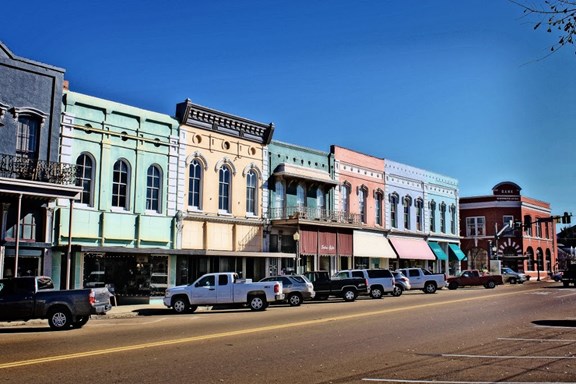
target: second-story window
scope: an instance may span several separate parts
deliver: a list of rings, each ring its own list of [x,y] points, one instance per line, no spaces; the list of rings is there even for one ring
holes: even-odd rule
[[[411,225],[410,219],[411,211],[412,200],[410,196],[405,196],[403,200],[404,214],[404,228],[406,229],[410,229]]]
[[[83,190],[77,202],[89,206],[93,205],[92,199],[93,177],[94,174],[93,169],[93,162],[91,157],[86,154],[82,154],[77,158],[76,165],[76,186],[82,186]]]
[[[161,172],[158,166],[153,165],[148,168],[147,175],[147,184],[146,205],[146,209],[154,211],[160,214],[161,184]]]
[[[298,184],[296,190],[296,203],[299,211],[303,209],[304,206],[305,208],[305,189],[303,185],[302,184]]]
[[[376,225],[382,226],[383,223],[382,218],[382,205],[383,197],[381,192],[377,192],[375,195],[375,221]]]
[[[361,222],[365,224],[366,222],[367,224],[366,203],[366,197],[367,193],[365,188],[359,188],[358,193],[359,210]]]
[[[202,166],[198,160],[194,160],[190,163],[189,170],[189,175],[188,198],[188,206],[193,209],[200,210],[201,208],[201,196],[202,174]]]
[[[429,228],[430,232],[435,232],[436,230],[436,202],[432,200],[429,204],[430,214],[430,223]]]
[[[325,217],[325,199],[324,192],[322,188],[318,187],[316,190],[316,198],[317,216],[318,218]]]
[[[126,209],[128,209],[129,177],[129,168],[127,162],[123,160],[118,160],[114,165],[113,173],[112,194],[112,207],[116,207]]]
[[[486,232],[485,229],[485,217],[466,217],[466,226],[467,230],[466,235],[467,237],[471,237],[484,236]]]
[[[394,193],[389,196],[390,208],[390,213],[391,227],[394,228],[398,228],[398,210],[399,196],[395,193]]]
[[[349,192],[349,187],[347,184],[343,184],[340,188],[341,192],[341,211],[346,214],[350,213],[349,212],[349,196],[350,190]]]
[[[38,119],[31,116],[26,115],[18,117],[18,128],[16,140],[16,152],[17,156],[32,159],[38,158],[38,145],[39,129],[40,125]]]
[[[257,177],[256,173],[251,169],[246,175],[246,210],[247,214],[252,215],[256,215],[257,213],[256,209],[257,193]]]
[[[422,231],[423,229],[423,200],[419,198],[415,200],[416,216],[416,230],[418,231]]]
[[[446,205],[443,201],[440,205],[440,230],[442,233],[446,233]]]
[[[450,212],[451,222],[450,226],[451,230],[451,234],[456,234],[456,207],[453,203],[450,207]]]
[[[231,171],[226,166],[222,166],[219,171],[219,193],[218,208],[220,212],[229,213],[231,212],[230,202],[231,184]]]

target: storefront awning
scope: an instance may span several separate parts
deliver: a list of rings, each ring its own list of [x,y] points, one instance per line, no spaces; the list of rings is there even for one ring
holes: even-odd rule
[[[396,254],[389,242],[382,233],[369,233],[358,231],[354,231],[353,236],[353,255],[356,257],[388,258],[396,258]]]
[[[444,251],[438,243],[434,242],[428,242],[428,245],[432,250],[438,260],[444,260],[444,261],[448,260],[448,257]]]
[[[272,176],[279,176],[291,178],[304,179],[319,182],[326,184],[336,185],[339,183],[331,178],[328,172],[322,171],[318,169],[304,167],[292,164],[282,163],[277,166]]]
[[[458,246],[459,245],[453,244],[449,244],[450,252],[449,251],[451,258],[455,258],[460,261],[465,260],[466,258],[466,256]]]
[[[394,237],[389,239],[395,251],[399,258],[403,259],[422,260],[437,260],[434,254],[430,248],[427,242],[421,239],[403,238]]]

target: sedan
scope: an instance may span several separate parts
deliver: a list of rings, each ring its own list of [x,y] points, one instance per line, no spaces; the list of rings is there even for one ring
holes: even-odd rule
[[[286,301],[292,306],[298,306],[302,304],[303,300],[309,300],[315,297],[315,293],[312,283],[305,277],[301,275],[283,275],[279,276],[273,276],[267,277],[259,281],[264,282],[277,281],[282,283],[283,288],[283,292],[286,298]]]

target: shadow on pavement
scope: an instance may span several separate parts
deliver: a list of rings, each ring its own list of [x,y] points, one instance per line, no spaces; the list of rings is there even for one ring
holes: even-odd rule
[[[534,324],[539,326],[558,327],[572,327],[576,328],[576,320],[537,320],[532,322]]]

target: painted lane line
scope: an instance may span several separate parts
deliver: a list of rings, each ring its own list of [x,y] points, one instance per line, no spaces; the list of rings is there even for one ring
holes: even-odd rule
[[[534,382],[518,382],[496,381],[456,381],[416,380],[389,379],[365,378],[361,381],[383,382],[392,383],[404,383],[427,384],[576,384],[576,382],[540,382],[542,381]]]
[[[556,360],[565,359],[576,359],[576,356],[513,356],[509,355],[507,356],[485,355],[476,355],[454,354],[442,354],[439,356],[446,357],[452,357],[473,358],[496,359],[558,359]]]
[[[362,317],[380,315],[418,309],[435,307],[462,302],[469,302],[475,300],[491,299],[491,296],[482,296],[452,300],[394,308],[384,309],[376,311],[345,315],[333,317],[308,320],[297,322],[225,332],[205,335],[132,345],[60,355],[50,356],[41,358],[3,363],[0,364],[0,370],[5,369],[46,363],[58,361],[76,359],[108,354],[132,351],[158,347],[176,345],[195,342],[257,333],[315,325],[319,325],[336,321],[343,321]],[[510,296],[525,293],[522,291],[518,292],[497,293],[498,296]]]

